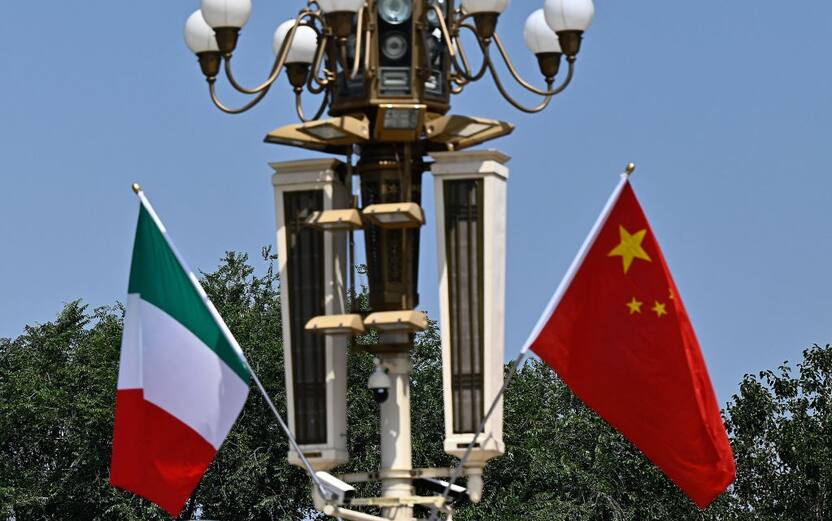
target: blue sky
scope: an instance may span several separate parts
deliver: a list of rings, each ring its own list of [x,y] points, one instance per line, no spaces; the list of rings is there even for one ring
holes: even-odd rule
[[[585,41],[574,85],[543,114],[529,117],[509,108],[488,81],[472,87],[454,101],[454,112],[513,121],[519,127],[513,135],[491,144],[512,156],[509,192],[509,250],[507,310],[507,356],[513,356],[534,324],[628,161],[640,165],[633,182],[665,253],[696,328],[721,402],[729,400],[743,374],[798,359],[805,346],[832,341],[832,231],[828,208],[832,194],[832,75],[827,54],[832,47],[832,3],[764,0],[675,2],[663,0],[597,1],[597,18]],[[5,9],[0,25],[8,49],[0,55],[0,202],[0,336],[16,337],[27,323],[50,321],[65,302],[81,297],[94,307],[124,300],[137,205],[129,183],[140,181],[192,266],[213,270],[226,249],[248,252],[256,259],[261,247],[274,243],[274,210],[267,162],[309,157],[308,153],[261,143],[266,132],[294,120],[286,82],[254,112],[233,118],[212,109],[202,75],[180,36],[187,16],[199,6],[196,0],[50,2],[33,0]],[[261,80],[271,63],[272,30],[304,2],[254,0],[253,20],[244,30],[236,61],[241,79],[250,85]],[[521,42],[522,22],[542,1],[515,0],[500,21],[500,30],[525,75],[538,80],[536,64]],[[422,262],[423,307],[435,316],[437,301],[434,236],[432,226],[425,228]]]

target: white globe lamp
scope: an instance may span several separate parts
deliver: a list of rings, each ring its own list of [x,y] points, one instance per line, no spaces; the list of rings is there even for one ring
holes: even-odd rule
[[[355,16],[361,9],[364,5],[364,0],[316,0],[328,23],[333,29],[335,36],[340,39],[342,44],[345,43],[346,39],[353,33],[353,20]]]
[[[508,6],[509,0],[462,0],[461,4],[464,10],[473,16],[479,37],[488,42],[494,35],[499,16]]]
[[[249,20],[252,8],[251,0],[202,0],[201,7],[206,22],[215,30],[218,44],[221,53],[227,56],[231,54],[236,47],[240,30]]]
[[[538,9],[527,18],[524,28],[524,39],[527,46],[531,52],[535,54],[546,53],[560,53],[561,49],[557,35],[549,26],[546,22],[543,9]]]
[[[315,30],[306,25],[298,25],[291,40],[287,42],[290,33],[296,22],[295,20],[287,20],[278,27],[274,34],[273,45],[274,52],[278,55],[282,52],[284,44],[289,45],[285,63],[289,81],[296,90],[302,89],[306,82],[310,67],[315,58],[318,44],[318,36]]]
[[[311,64],[314,60],[315,55],[317,48],[317,34],[315,30],[306,25],[299,25],[296,30],[287,55],[286,63],[300,63]],[[275,54],[279,54],[288,35],[295,23],[295,20],[287,20],[278,27],[274,34],[273,47]]]
[[[188,47],[193,53],[198,55],[205,52],[215,52],[219,50],[216,40],[214,31],[204,20],[201,10],[198,10],[191,14],[186,23],[184,33],[185,42]]]
[[[209,81],[213,81],[219,72],[220,63],[221,57],[216,39],[214,30],[207,24],[200,9],[191,14],[186,23],[184,31],[184,38],[187,46],[198,58],[203,73]]]
[[[548,80],[552,79],[556,76],[560,66],[562,54],[558,36],[548,25],[546,22],[543,9],[539,9],[531,14],[526,21],[524,29],[524,39],[527,46],[537,57],[541,72]]]
[[[558,34],[563,52],[572,59],[578,54],[583,34],[591,25],[595,12],[593,0],[546,0],[544,7],[545,19],[551,30]]]
[[[252,8],[251,0],[202,0],[201,7],[206,21],[212,28],[233,28],[240,29],[247,23],[250,17]]]
[[[497,13],[502,13],[506,8],[508,6],[509,0],[462,0],[461,5],[468,13],[473,14],[486,12]]]

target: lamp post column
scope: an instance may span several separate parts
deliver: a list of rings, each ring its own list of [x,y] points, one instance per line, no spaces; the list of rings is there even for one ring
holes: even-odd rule
[[[391,381],[390,396],[381,406],[381,471],[387,478],[382,480],[382,496],[400,498],[414,496],[410,474],[412,467],[410,383],[411,364],[408,352],[381,355],[382,364],[387,370]],[[413,517],[413,508],[400,506],[383,509],[383,516],[394,521],[411,521]]]
[[[411,368],[410,353],[413,343],[412,332],[400,329],[380,331],[377,355],[390,380],[389,396],[380,406],[380,429],[382,498],[408,498],[415,494],[411,477],[412,465],[410,379]],[[418,264],[420,231],[419,227],[400,228],[365,223],[365,239],[369,277],[369,302],[373,312],[401,312],[413,310],[418,306]],[[363,147],[358,167],[362,190],[362,202],[365,207],[382,204],[421,203],[421,178],[425,169],[422,152],[409,143],[401,144],[377,143]],[[382,508],[383,517],[395,521],[412,521],[414,508],[400,504]]]

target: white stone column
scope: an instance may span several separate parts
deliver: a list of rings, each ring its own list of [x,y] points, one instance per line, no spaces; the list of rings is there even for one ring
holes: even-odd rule
[[[272,179],[275,195],[278,263],[281,283],[281,306],[283,330],[283,345],[286,382],[288,423],[291,431],[296,434],[295,417],[295,401],[293,381],[292,337],[304,331],[292,331],[289,293],[292,289],[288,282],[288,239],[285,219],[284,196],[290,192],[321,191],[323,196],[323,210],[348,208],[351,198],[349,181],[343,173],[345,169],[343,163],[334,159],[314,159],[274,163],[270,165],[275,172]],[[346,404],[347,373],[346,356],[347,346],[345,337],[325,336],[326,420],[326,442],[318,444],[301,444],[300,448],[316,471],[329,470],[348,461],[347,439]],[[344,314],[346,306],[347,240],[345,232],[324,232],[324,252],[323,275],[325,298],[325,314],[330,315]],[[287,458],[292,465],[302,466],[300,457],[291,449]]]
[[[389,398],[381,406],[381,471],[400,477],[393,477],[382,480],[382,497],[407,497],[415,495],[410,474],[412,467],[411,414],[410,383],[411,364],[408,352],[401,353],[380,355],[382,366],[387,369],[391,382]],[[412,521],[413,511],[412,507],[384,508],[381,515],[395,521]]]
[[[483,308],[475,323],[481,328],[480,341],[482,352],[483,386],[482,417],[493,402],[503,384],[504,358],[505,286],[507,199],[507,185],[509,171],[506,165],[510,158],[497,150],[476,150],[476,151],[432,153],[435,162],[431,168],[434,179],[436,214],[436,226],[440,299],[440,316],[443,363],[443,388],[445,404],[445,434],[444,449],[450,455],[461,458],[473,439],[476,427],[457,433],[454,428],[453,355],[453,330],[451,293],[446,231],[446,207],[445,196],[448,183],[473,180],[478,182],[480,226],[481,232],[481,283],[473,291],[483,302],[476,302]],[[470,497],[476,503],[482,495],[482,472],[488,460],[505,453],[503,438],[503,411],[502,399],[479,437],[465,466]]]

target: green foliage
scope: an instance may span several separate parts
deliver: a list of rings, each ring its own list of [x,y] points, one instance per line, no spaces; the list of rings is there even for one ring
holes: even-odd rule
[[[579,401],[549,368],[537,360],[522,366],[505,399],[506,456],[492,461],[485,474],[485,496],[482,504],[462,506],[455,520],[567,520],[571,521],[722,520],[785,520],[818,521],[832,518],[832,346],[810,348],[795,373],[788,366],[745,378],[725,413],[740,469],[736,486],[705,512],[700,512],[631,445]],[[28,327],[18,339],[0,341],[0,519],[33,520],[152,520],[168,518],[156,506],[108,485],[114,402],[123,311],[120,307],[91,310],[73,301],[50,323]],[[301,470],[286,464],[288,444],[262,399],[254,389],[239,420],[182,517],[229,520],[282,520],[323,519],[311,510],[309,482]],[[239,341],[279,410],[285,410],[279,286],[270,252],[264,250],[262,275],[258,275],[245,256],[228,253],[216,272],[203,275],[203,285]],[[454,462],[441,450],[444,434],[439,333],[434,322],[425,334],[419,336],[412,354],[413,452],[415,467],[449,466]],[[378,408],[365,388],[373,366],[371,354],[349,354],[349,446],[351,461],[338,471],[367,471],[379,464]],[[356,308],[366,308],[366,295],[355,297]],[[361,492],[378,491],[377,486],[367,486]],[[373,343],[370,334],[360,342]]]
[[[302,520],[312,504],[303,470],[287,465],[288,443],[265,402],[253,386],[249,398],[236,427],[230,434],[192,500],[190,507],[208,519],[247,520]],[[274,259],[267,250],[262,254],[267,263],[264,276],[256,276],[246,257],[229,252],[217,272],[203,276],[202,282],[208,294],[245,351],[251,365],[279,409],[285,411],[286,393],[284,381],[282,343],[280,337],[281,321],[277,280],[271,263]]]
[[[710,520],[724,519],[726,502],[724,498],[703,515],[634,447],[577,399],[549,367],[539,360],[533,360],[521,367],[505,397],[505,431],[506,455],[491,462],[485,475],[485,495],[481,504],[461,510],[454,520],[495,520],[504,519],[586,521]]]
[[[158,509],[137,498],[119,492],[108,485],[109,456],[111,451],[112,424],[121,328],[119,309],[97,309],[91,313],[77,301],[66,305],[54,322],[27,327],[23,335],[12,341],[3,341],[0,350],[0,402],[3,410],[0,420],[0,512],[4,516],[14,515],[18,520],[112,519],[136,520],[160,518]]]
[[[740,392],[727,407],[730,418],[728,424],[738,464],[738,476],[735,485],[739,511],[754,519],[771,520],[819,521],[832,519],[832,347],[815,346],[804,352],[803,362],[798,364],[796,374],[787,362],[776,371],[763,371],[756,376],[746,375],[740,385]]]

